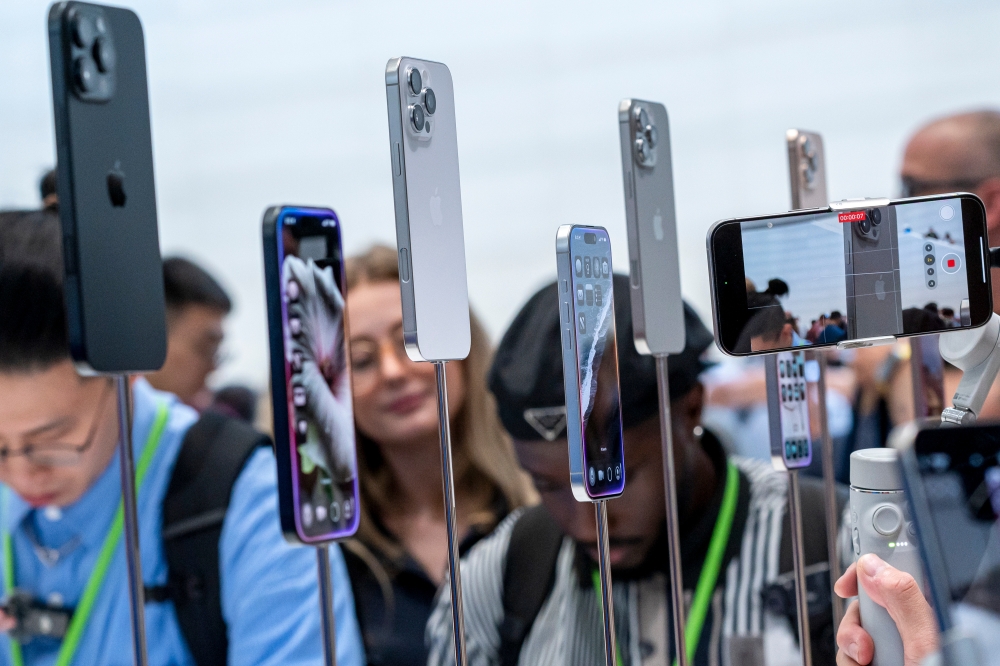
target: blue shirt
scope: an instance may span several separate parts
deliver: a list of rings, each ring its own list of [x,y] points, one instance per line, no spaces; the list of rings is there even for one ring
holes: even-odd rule
[[[323,658],[315,550],[288,544],[282,536],[277,509],[276,470],[272,451],[263,448],[252,455],[234,485],[219,544],[222,612],[228,628],[229,666],[277,664],[322,664]],[[119,462],[117,452],[108,468],[78,501],[69,507],[34,509],[6,488],[6,526],[12,535],[16,586],[42,599],[77,606],[120,501]],[[146,443],[159,403],[169,404],[169,418],[157,451],[137,498],[142,570],[146,587],[166,584],[168,571],[161,535],[163,502],[184,435],[198,415],[170,394],[158,392],[142,379],[134,383],[133,445],[137,462]],[[124,539],[119,544],[74,658],[74,665],[132,665],[132,643]],[[349,581],[341,552],[337,546],[331,548],[338,666],[362,666],[364,655]],[[171,602],[147,602],[145,611],[150,666],[194,664],[183,637]],[[22,648],[26,665],[53,665],[59,650],[58,640],[37,638]],[[28,535],[33,533],[42,546],[67,550],[51,567],[40,559]],[[6,634],[0,635],[0,664],[11,664],[9,640]]]

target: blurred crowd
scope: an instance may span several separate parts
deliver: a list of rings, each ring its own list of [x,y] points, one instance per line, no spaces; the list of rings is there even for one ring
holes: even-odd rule
[[[555,284],[542,288],[524,305],[496,349],[473,312],[470,357],[449,364],[448,386],[470,663],[553,663],[552,654],[569,655],[567,663],[594,663],[603,658],[599,608],[592,583],[596,542],[592,508],[575,501],[569,487],[564,418],[543,424],[528,416],[534,410],[559,408],[563,389]],[[396,249],[377,245],[347,261],[348,312],[361,498],[360,532],[341,548],[357,625],[338,626],[338,641],[356,641],[368,664],[454,664],[447,587],[448,544],[441,483],[434,367],[409,360],[404,347]],[[735,518],[695,645],[697,665],[758,653],[769,664],[797,662],[793,608],[775,622],[762,620],[761,597],[767,586],[790,569],[783,482],[771,468],[764,368],[761,360],[720,359],[705,326],[689,306],[685,312],[687,348],[669,359],[672,421],[677,460],[685,587],[698,583],[721,507],[732,501]],[[620,646],[631,664],[667,664],[670,647],[660,433],[654,365],[625,341],[632,330],[626,279],[615,280],[628,485],[624,495],[608,505]],[[235,305],[217,279],[189,258],[167,257],[163,263],[168,332],[167,361],[144,381],[200,413],[213,412],[270,429],[268,399],[260,387],[213,385],[212,374],[225,360],[225,321]],[[838,480],[846,484],[849,453],[857,449],[884,446],[890,429],[914,417],[908,344],[827,353],[827,410]],[[905,196],[971,190],[985,202],[991,241],[1000,245],[1000,112],[982,111],[936,119],[916,132],[905,147],[900,176]],[[777,325],[763,332],[789,345],[843,340],[847,321],[835,310],[805,324],[778,307],[789,286],[775,278],[763,290],[747,287],[762,304],[775,306]],[[525,541],[540,549],[552,542],[550,571],[515,581],[505,564]],[[834,664],[832,622],[815,618],[814,664]],[[932,331],[957,326],[955,311],[929,303],[920,313]],[[822,497],[818,485],[805,483],[806,519],[822,526]],[[810,564],[826,562],[826,534],[811,529],[806,550]],[[41,180],[41,208],[52,216],[59,206],[53,173]],[[508,598],[507,589],[529,589],[533,580],[542,600],[527,610]],[[1000,418],[1000,391],[992,392],[980,418]],[[3,261],[4,225],[22,224],[7,212],[0,217],[0,269]],[[0,469],[0,480],[17,491],[27,482]],[[960,372],[947,367],[945,396],[953,394]],[[767,567],[745,556],[750,551],[766,553]],[[779,526],[770,541],[757,535],[770,524]],[[1000,298],[999,274],[993,271],[994,299]],[[820,455],[809,472],[818,476]]]

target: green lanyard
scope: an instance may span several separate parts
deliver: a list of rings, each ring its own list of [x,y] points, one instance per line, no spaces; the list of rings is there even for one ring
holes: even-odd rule
[[[716,587],[727,545],[729,540],[737,505],[739,485],[739,474],[737,469],[730,461],[727,465],[726,483],[722,503],[711,538],[708,551],[700,573],[690,611],[685,628],[686,649],[689,663],[693,662],[713,593]],[[593,576],[594,589],[597,594],[599,608],[603,608],[600,590],[600,576],[598,571],[594,569]],[[623,663],[620,646],[616,644],[616,658],[618,663]],[[678,663],[675,659],[674,666]]]
[[[123,507],[120,501],[111,525],[106,535],[95,566],[87,582],[79,603],[73,615],[57,657],[56,666],[69,666],[72,662],[87,624],[123,531]],[[157,450],[169,416],[167,404],[159,404],[154,422],[136,469],[137,489],[140,488]],[[2,533],[0,537],[2,541],[5,590],[9,595],[15,586],[15,566],[11,535],[7,527],[6,512],[7,504],[5,500]],[[16,640],[9,639],[11,658],[14,666],[25,666],[21,646]]]

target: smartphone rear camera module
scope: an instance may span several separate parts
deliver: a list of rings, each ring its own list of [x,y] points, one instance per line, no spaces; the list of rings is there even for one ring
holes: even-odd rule
[[[409,111],[411,126],[416,132],[420,132],[424,130],[425,124],[425,115],[421,105],[410,105]]]
[[[816,176],[818,169],[816,148],[811,138],[803,135],[799,140],[800,162],[800,171],[803,182],[807,189],[814,189],[816,181]]]
[[[596,244],[597,238],[596,234],[591,232],[586,232],[584,235],[584,239],[585,243],[591,245]]]
[[[423,104],[427,115],[433,115],[436,110],[436,96],[434,92],[431,88],[425,88],[422,95],[423,99]]]
[[[636,107],[632,114],[633,119],[632,136],[636,162],[640,167],[655,167],[656,157],[655,148],[658,142],[658,130],[652,123],[648,112],[640,107]]]
[[[407,78],[411,94],[419,96],[423,86],[422,78],[420,72],[415,68],[410,68],[407,73]]]
[[[71,38],[67,46],[74,91],[78,98],[86,102],[106,102],[113,96],[117,61],[113,38],[106,20],[99,10],[87,7],[76,7],[68,17]]]

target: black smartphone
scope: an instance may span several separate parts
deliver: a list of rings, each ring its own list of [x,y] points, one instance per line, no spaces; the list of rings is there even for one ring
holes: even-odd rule
[[[905,336],[981,326],[992,316],[992,304],[985,208],[976,195],[959,193],[897,200],[858,200],[832,204],[830,208],[720,221],[707,234],[716,339],[723,352],[732,355],[751,355],[811,346],[867,346]]]
[[[64,258],[66,311],[71,355],[82,372],[115,373],[154,371],[162,366],[166,353],[165,299],[157,220],[143,30],[137,14],[127,9],[77,2],[60,2],[50,7],[48,22],[57,158],[57,186]]]
[[[943,427],[929,423],[913,424],[897,429],[889,440],[899,450],[904,482],[909,496],[914,528],[906,534],[919,534],[919,547],[926,566],[928,585],[940,626],[944,631],[956,628],[975,639],[987,664],[1000,663],[995,649],[1000,628],[1000,425],[980,425],[957,427]]]
[[[345,298],[346,294],[340,222],[331,209],[289,206],[269,207],[263,218],[263,242],[270,350],[275,452],[278,470],[279,510],[284,537],[294,543],[318,544],[354,535],[359,524],[357,464]]]

